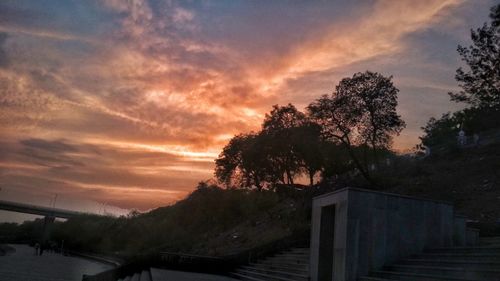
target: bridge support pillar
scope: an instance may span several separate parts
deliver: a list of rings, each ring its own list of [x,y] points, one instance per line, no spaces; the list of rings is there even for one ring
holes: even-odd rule
[[[44,222],[43,227],[41,241],[42,244],[46,244],[46,242],[50,240],[50,238],[52,230],[52,226],[55,220],[55,217],[53,216],[45,216],[44,218]]]

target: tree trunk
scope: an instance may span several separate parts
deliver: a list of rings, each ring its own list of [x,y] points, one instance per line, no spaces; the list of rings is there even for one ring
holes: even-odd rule
[[[355,165],[366,180],[376,188],[378,188],[378,186],[374,180],[371,177],[368,170],[365,169],[356,156],[349,141],[343,140],[341,140],[342,142],[345,146],[351,158],[354,162]]]

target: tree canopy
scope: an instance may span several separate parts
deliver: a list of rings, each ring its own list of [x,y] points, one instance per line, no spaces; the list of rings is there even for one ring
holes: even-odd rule
[[[279,183],[286,184],[294,184],[294,179],[303,174],[307,174],[312,186],[314,175],[321,171],[322,165],[322,155],[320,151],[320,130],[317,124],[310,122],[305,114],[297,110],[291,103],[285,106],[275,105],[270,113],[266,114],[261,131],[257,133],[243,134],[233,137],[216,160],[216,169],[215,174],[218,180],[227,186],[263,188],[270,185]]]
[[[365,71],[367,72],[354,74],[352,78],[345,78],[341,80],[334,93],[329,96],[324,95],[309,105],[308,110],[312,119],[321,126],[323,135],[326,139],[343,144],[350,153],[352,159],[361,173],[368,179],[370,179],[366,161],[363,166],[353,150],[353,146],[361,146],[370,147],[374,153],[372,161],[376,161],[376,149],[386,148],[390,146],[393,136],[399,134],[406,124],[396,112],[398,90],[391,81],[392,77],[387,77],[375,72]]]
[[[468,47],[458,46],[458,52],[467,66],[467,70],[461,67],[457,69],[455,77],[462,89],[459,93],[449,93],[453,101],[466,103],[473,107],[482,108],[493,108],[500,109],[500,4],[491,8],[490,18],[491,22],[485,24],[481,27],[475,30],[471,30],[472,45]]]
[[[260,189],[278,184],[294,184],[296,179],[303,176],[308,178],[310,186],[314,184],[315,176],[331,177],[357,168],[369,181],[368,162],[376,162],[376,152],[389,148],[393,136],[401,131],[405,125],[396,111],[398,90],[393,84],[390,77],[369,71],[362,73],[357,73],[351,78],[343,78],[331,96],[322,96],[308,106],[306,113],[300,112],[292,103],[284,106],[274,105],[271,111],[264,117],[261,132],[237,135],[227,144],[215,162],[216,166],[215,175],[219,181],[228,186]],[[367,149],[373,152],[372,157],[367,157]],[[363,153],[363,162],[359,159]]]
[[[455,78],[462,89],[459,93],[449,93],[452,101],[466,103],[470,107],[451,113],[443,114],[440,119],[431,118],[423,128],[424,135],[420,137],[421,145],[429,147],[455,145],[458,131],[462,129],[467,134],[475,134],[494,129],[500,128],[500,8],[500,4],[491,8],[490,22],[475,30],[471,30],[472,45],[468,47],[458,46],[458,52],[462,59],[467,65],[467,69],[461,68],[457,69]]]

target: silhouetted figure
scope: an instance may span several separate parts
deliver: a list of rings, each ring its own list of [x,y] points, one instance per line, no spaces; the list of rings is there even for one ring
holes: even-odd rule
[[[44,246],[42,242],[40,245],[40,248],[39,255],[42,256],[44,250]]]
[[[34,247],[35,249],[35,255],[38,256],[39,254],[40,244],[38,243],[36,243]]]
[[[461,129],[458,134],[458,142],[459,146],[464,146],[466,143],[466,137],[465,132]]]

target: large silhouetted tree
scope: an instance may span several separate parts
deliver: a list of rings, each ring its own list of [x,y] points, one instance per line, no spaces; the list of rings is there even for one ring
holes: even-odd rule
[[[469,107],[453,113],[446,113],[439,119],[431,118],[423,128],[424,134],[421,138],[421,146],[434,147],[438,146],[449,147],[455,145],[457,132],[462,128],[468,134],[478,133],[500,127],[500,82],[500,4],[491,8],[490,23],[486,23],[480,28],[471,31],[472,45],[468,47],[458,46],[458,52],[467,65],[466,69],[461,68],[457,69],[455,77],[462,89],[459,93],[449,93],[452,101],[468,103]]]
[[[362,163],[353,148],[359,146],[371,147],[373,152],[373,160],[376,160],[376,153],[377,149],[389,147],[393,136],[400,133],[405,125],[396,111],[398,90],[391,81],[392,77],[385,77],[380,74],[368,71],[363,73],[357,73],[351,78],[345,78],[341,80],[333,94],[329,96],[323,96],[309,105],[308,110],[311,116],[322,128],[323,136],[332,141],[343,144],[357,168],[369,182],[374,183],[370,176],[366,163]]]
[[[491,108],[500,109],[500,4],[491,8],[490,18],[492,23],[485,23],[482,27],[475,30],[471,30],[472,45],[468,47],[458,46],[458,51],[463,60],[467,65],[467,69],[459,68],[456,72],[456,79],[462,89],[459,93],[449,93],[453,101],[469,103],[472,107],[481,108]]]
[[[309,178],[310,183],[312,186],[314,176],[323,169],[323,158],[321,134],[321,128],[317,124],[310,121],[305,114],[297,110],[291,103],[285,106],[275,105],[270,113],[266,114],[261,131],[257,133],[237,135],[231,139],[215,162],[216,166],[215,173],[218,180],[228,186],[247,187],[255,187],[259,190],[266,186],[277,183],[294,184],[294,178],[305,173]]]
[[[268,143],[271,148],[268,156],[273,165],[278,168],[278,173],[286,175],[286,184],[293,184],[295,175],[300,172],[301,164],[301,160],[297,150],[297,145],[294,141],[293,134],[297,134],[296,129],[306,123],[306,118],[305,114],[297,110],[291,103],[285,106],[274,105],[272,111],[266,115],[262,126],[262,130],[261,134],[265,135],[270,141]]]
[[[215,171],[215,175],[218,180],[228,186],[246,187],[248,188],[255,187],[259,190],[262,189],[265,183],[275,181],[271,178],[274,173],[268,170],[273,168],[267,160],[266,150],[261,148],[266,147],[261,136],[257,134],[241,134],[232,138],[215,161],[216,166]]]
[[[290,140],[288,140],[292,143],[293,149],[298,158],[301,172],[305,172],[309,179],[311,187],[314,183],[314,177],[317,173],[322,171],[324,166],[324,153],[325,143],[321,137],[321,127],[317,124],[310,121],[306,121],[298,127],[293,128]]]

